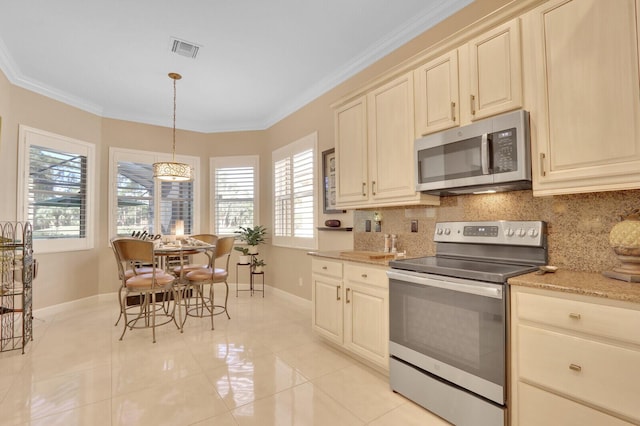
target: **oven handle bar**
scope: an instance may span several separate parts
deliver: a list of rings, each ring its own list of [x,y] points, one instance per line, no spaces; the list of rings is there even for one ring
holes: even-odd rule
[[[423,273],[413,273],[409,271],[397,272],[392,270],[387,272],[389,279],[393,279],[410,283],[439,288],[487,297],[498,299],[503,299],[503,292],[502,288],[498,288],[493,284],[478,282],[473,281],[473,284],[467,284],[463,282],[464,280],[452,278],[445,280],[436,279]]]

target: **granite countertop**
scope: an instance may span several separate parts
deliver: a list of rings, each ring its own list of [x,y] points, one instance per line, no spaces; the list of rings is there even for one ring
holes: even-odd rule
[[[307,255],[345,261],[349,261],[359,263],[369,264],[388,267],[390,260],[394,260],[393,256],[392,258],[371,259],[358,255],[365,252],[353,250],[340,250],[338,251],[318,251],[308,252]],[[384,253],[380,252],[380,255],[389,255]],[[371,252],[366,252],[367,253],[373,253]]]
[[[640,283],[631,283],[606,277],[597,273],[569,271],[560,269],[556,272],[539,275],[535,273],[531,273],[515,277],[509,279],[508,283],[513,286],[520,286],[537,288],[555,291],[585,295],[606,298],[616,300],[640,303]]]

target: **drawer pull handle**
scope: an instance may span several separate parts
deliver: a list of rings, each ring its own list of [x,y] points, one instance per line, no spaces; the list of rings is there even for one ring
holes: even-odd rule
[[[576,364],[570,364],[569,367],[569,369],[577,372],[581,372],[581,366]]]
[[[347,288],[346,291],[346,302],[347,304],[350,303],[349,297],[349,293],[351,289],[349,288]]]
[[[327,270],[328,269],[327,266],[322,266],[323,271],[324,270]]]
[[[340,296],[340,292],[341,286],[337,286],[336,289],[336,300],[339,301],[341,300]]]
[[[362,279],[363,278],[367,278],[369,276],[366,274],[361,274]]]
[[[362,184],[362,196],[365,197],[366,197],[367,193],[366,195],[366,184],[364,181]]]
[[[476,114],[475,107],[475,97],[474,95],[470,95],[470,99],[471,115],[475,115]]]
[[[455,112],[456,114],[456,110],[455,108],[456,104],[455,102],[451,102],[451,121],[456,122],[456,117]]]
[[[569,313],[569,316],[570,318],[578,320],[581,319],[581,314],[577,313]]]

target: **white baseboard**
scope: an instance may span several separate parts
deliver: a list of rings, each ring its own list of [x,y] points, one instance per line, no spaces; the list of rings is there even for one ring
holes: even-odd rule
[[[34,310],[32,314],[36,317],[47,317],[72,310],[91,306],[104,301],[117,303],[118,299],[118,292],[112,292],[89,297],[68,302],[65,302],[47,307]],[[311,309],[313,302],[279,289],[265,284],[265,296],[270,295],[283,299],[300,307],[307,309]],[[235,294],[235,283],[229,283],[229,292]],[[248,284],[240,284],[243,288],[248,287]]]
[[[87,307],[97,304],[102,296],[101,295],[97,295],[81,299],[73,300],[75,301],[65,302],[47,307],[33,310],[34,317],[46,317],[69,311],[75,309]],[[114,300],[118,301],[117,300],[117,292]]]

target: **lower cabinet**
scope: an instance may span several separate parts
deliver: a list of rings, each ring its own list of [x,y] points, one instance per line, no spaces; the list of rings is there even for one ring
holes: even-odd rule
[[[388,370],[388,280],[385,267],[321,259],[312,259],[312,293],[313,301],[312,324],[315,331],[325,338],[340,345],[345,349],[385,370]]]
[[[590,297],[512,286],[511,333],[512,338],[511,351],[511,424],[524,426],[546,424],[579,425],[617,425],[638,424],[640,420],[640,407],[638,400],[640,391],[640,305]]]

